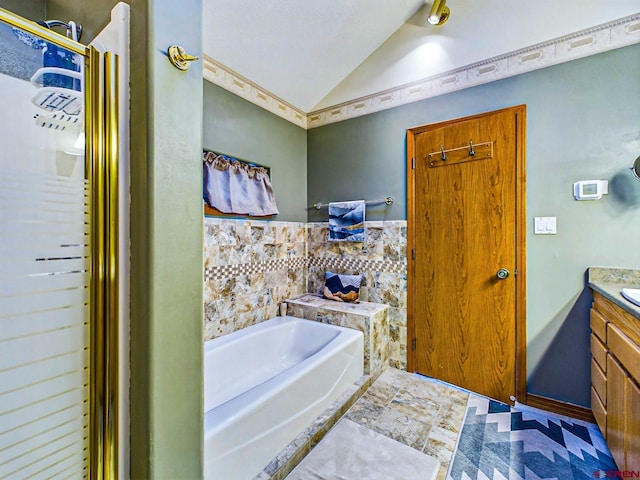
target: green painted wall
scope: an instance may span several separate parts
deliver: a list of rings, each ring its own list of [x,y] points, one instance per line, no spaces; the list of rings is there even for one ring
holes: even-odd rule
[[[110,21],[110,10],[121,0],[98,0],[89,2],[82,0],[45,0],[47,20],[56,19],[66,22],[73,21],[81,24],[83,28],[81,42],[87,44],[91,42],[96,36]],[[134,2],[130,0],[124,2],[130,4],[136,4],[139,2]],[[58,31],[64,33],[63,29]]]
[[[281,221],[306,221],[307,147],[306,131],[275,115],[207,81],[204,81],[204,147],[219,152],[271,167],[271,178],[278,208],[280,213],[275,219]]]
[[[83,25],[82,43],[88,43],[110,22],[110,11],[119,0],[99,0],[88,2],[80,0],[0,0],[0,7],[22,16],[32,21],[47,20],[75,21]],[[56,32],[64,34],[64,28],[55,28]],[[131,3],[130,1],[124,3]]]
[[[130,466],[132,479],[198,479],[202,477],[203,445],[203,412],[202,357],[203,325],[202,298],[203,232],[201,191],[202,179],[201,157],[202,139],[202,62],[194,62],[187,73],[175,69],[168,61],[165,53],[170,44],[179,43],[192,54],[201,56],[201,21],[202,0],[131,0],[131,96],[131,281],[130,364]],[[88,42],[108,23],[115,0],[84,2],[77,0],[48,0],[48,13],[64,19],[74,19],[87,27],[83,42]]]
[[[45,20],[45,0],[31,0],[26,2],[23,0],[0,0],[0,8],[8,10],[27,19],[34,21]]]
[[[590,405],[589,322],[590,293],[585,288],[584,272],[590,266],[640,267],[637,245],[640,240],[640,184],[633,180],[627,169],[640,152],[640,45],[634,45],[480,86],[312,130],[308,134],[308,205],[318,201],[380,198],[391,194],[397,201],[389,210],[367,210],[367,219],[406,219],[406,128],[520,104],[527,104],[527,229],[528,287],[527,297],[528,389],[532,393],[584,406]],[[572,182],[593,178],[610,180],[610,194],[599,201],[577,202],[572,197]],[[554,236],[533,236],[533,216],[557,216],[558,234]],[[310,211],[309,221],[326,221],[326,211]]]
[[[132,244],[131,303],[131,478],[164,479],[197,479],[202,477],[203,449],[203,363],[202,350],[203,328],[203,231],[201,190],[202,180],[201,154],[202,140],[202,62],[194,62],[188,72],[179,71],[169,63],[165,52],[170,45],[178,43],[190,53],[201,57],[201,22],[202,0],[149,0],[145,2],[132,2],[131,83],[132,116],[131,121],[131,240]]]

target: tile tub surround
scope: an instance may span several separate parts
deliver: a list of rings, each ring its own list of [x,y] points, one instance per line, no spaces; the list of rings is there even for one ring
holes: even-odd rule
[[[346,412],[364,393],[372,384],[376,378],[369,375],[364,375],[339,397],[327,410],[317,417],[311,425],[302,432],[270,462],[254,480],[282,480],[289,474],[340,419]]]
[[[305,223],[211,218],[204,218],[204,290],[205,340],[216,338],[277,316],[279,302],[306,292],[306,228]]]
[[[365,222],[365,243],[328,242],[328,222],[308,223],[216,218],[204,218],[204,287],[205,341],[277,316],[279,302],[306,293],[321,293],[324,285],[324,275],[326,271],[364,274],[360,300],[388,305],[387,318],[389,325],[389,365],[406,370],[407,358],[407,286],[406,221],[381,221]]]
[[[351,303],[345,303],[327,299],[317,294],[306,294],[287,300],[289,315],[306,319],[359,330],[364,334],[364,373],[375,375],[382,371],[388,365],[389,337],[389,325],[387,319],[388,306],[369,302]]]
[[[366,375],[338,400],[308,428],[292,441],[254,480],[282,480],[300,463],[315,446],[324,440],[325,436],[341,417],[410,447],[439,461],[440,467],[435,480],[445,480],[465,415],[469,393],[439,381],[390,367],[383,371],[377,378]]]
[[[324,286],[324,275],[326,271],[348,274],[363,274],[363,279],[360,292],[360,300],[369,302],[389,305],[387,314],[390,334],[389,353],[389,364],[394,367],[406,370],[407,360],[407,236],[406,221],[365,221],[365,243],[328,242],[328,222],[312,223],[307,224],[308,287],[307,292],[321,294]]]

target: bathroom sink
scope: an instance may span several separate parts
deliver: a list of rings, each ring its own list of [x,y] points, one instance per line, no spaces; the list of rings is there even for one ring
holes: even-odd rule
[[[635,305],[640,306],[640,289],[623,288],[621,292],[623,297],[624,297]]]

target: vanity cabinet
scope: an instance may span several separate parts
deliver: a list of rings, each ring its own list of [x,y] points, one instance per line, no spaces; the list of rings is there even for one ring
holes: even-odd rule
[[[620,470],[636,469],[640,461],[640,319],[616,305],[597,292],[594,292],[594,300],[590,321],[591,328],[592,378],[591,397],[593,414],[607,442],[609,448]]]

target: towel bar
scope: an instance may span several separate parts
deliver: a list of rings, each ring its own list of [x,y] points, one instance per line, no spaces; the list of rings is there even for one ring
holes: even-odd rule
[[[388,205],[392,205],[394,201],[393,197],[387,196],[389,197],[385,197],[385,199],[381,200],[373,200],[367,201],[366,200],[365,205],[375,205],[384,203],[384,204]],[[326,204],[320,203],[316,203],[312,206],[318,210],[324,207],[328,207],[329,205],[327,202]]]

